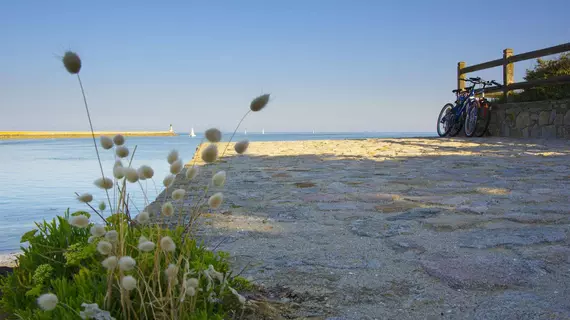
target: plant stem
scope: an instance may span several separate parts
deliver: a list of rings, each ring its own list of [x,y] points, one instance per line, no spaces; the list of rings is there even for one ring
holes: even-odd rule
[[[235,135],[241,124],[247,116],[251,111],[252,110],[248,110],[241,119],[235,129],[230,139],[226,145],[226,146],[221,156],[219,157],[221,158],[224,156],[227,149],[229,145],[229,144],[232,140]]]
[[[88,203],[85,204],[90,207],[107,225],[109,224],[99,212],[92,206]],[[80,195],[76,192],[74,193],[78,196]]]
[[[96,153],[102,176],[103,179],[105,179],[104,173],[97,145],[90,115],[87,101],[84,89],[79,73],[77,73],[77,76],[78,80],[81,90],[87,115],[89,123],[93,141],[95,148]],[[105,189],[106,194],[108,201],[110,210],[112,211],[112,209],[110,197],[107,189]]]

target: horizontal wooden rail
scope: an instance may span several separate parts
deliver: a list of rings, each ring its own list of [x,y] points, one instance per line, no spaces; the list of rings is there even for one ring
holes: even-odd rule
[[[550,85],[562,84],[566,83],[570,83],[570,75],[562,75],[564,76],[559,76],[546,79],[535,80],[531,81],[514,83],[509,85],[507,89],[510,90],[524,89],[528,89],[539,86]]]
[[[485,89],[485,93],[502,92],[508,100],[512,90],[525,89],[530,89],[539,86],[543,86],[570,83],[570,75],[565,75],[554,77],[547,79],[520,82],[514,83],[514,63],[531,59],[539,58],[544,56],[562,53],[570,51],[570,42],[559,45],[524,53],[513,56],[513,49],[504,49],[502,58],[466,67],[465,62],[459,62],[457,66],[457,89],[465,89],[465,81],[463,79],[465,74],[473,72],[503,66],[503,86],[489,87]],[[481,92],[479,89],[475,92]]]
[[[567,43],[547,48],[533,51],[512,56],[507,59],[507,62],[510,63],[518,62],[543,57],[549,55],[557,54],[566,52],[570,50],[570,43]]]
[[[509,85],[505,88],[504,86],[500,86],[486,87],[483,91],[486,93],[501,92],[506,89],[509,91],[523,89],[530,89],[538,86],[559,84],[570,83],[570,75],[564,75],[562,76],[552,77],[552,78],[521,82],[513,83]],[[478,88],[475,92],[476,94],[480,94],[483,90]]]

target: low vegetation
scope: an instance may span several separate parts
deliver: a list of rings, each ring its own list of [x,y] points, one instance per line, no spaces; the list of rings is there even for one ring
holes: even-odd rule
[[[253,288],[246,279],[232,274],[226,253],[208,251],[190,236],[202,212],[219,208],[224,199],[220,189],[224,186],[227,173],[221,169],[215,172],[207,186],[201,186],[189,210],[182,203],[192,195],[187,190],[197,187],[191,183],[200,172],[197,166],[185,167],[176,149],[164,157],[170,168],[170,174],[162,180],[164,194],[171,194],[159,212],[140,212],[133,216],[134,209],[129,204],[131,192],[142,192],[148,206],[148,194],[141,181],[154,179],[154,170],[148,166],[133,168],[131,163],[137,147],[129,148],[123,135],[101,136],[98,142],[93,134],[94,145],[98,159],[100,152],[114,152],[116,161],[108,176],[99,160],[101,176],[94,178],[94,186],[105,191],[107,198],[97,200],[88,192],[77,195],[77,200],[86,204],[86,211],[67,213],[52,220],[36,223],[37,228],[24,234],[21,240],[29,244],[18,258],[18,264],[12,273],[0,279],[1,308],[16,319],[239,319],[247,315],[252,304],[242,293]],[[221,132],[214,128],[206,131],[205,137],[210,143],[202,152],[201,157],[207,164],[216,165],[224,154],[219,154],[218,145],[222,138]],[[67,52],[62,59],[67,72],[76,75],[83,92],[83,87],[79,74],[82,62],[74,52]],[[269,95],[262,95],[252,101],[246,115],[262,110],[269,101]],[[176,177],[187,180],[188,189],[171,190]],[[237,153],[244,153],[249,145],[247,141],[240,141],[234,145]],[[168,227],[164,220],[177,221],[175,226]],[[88,105],[85,99],[85,108],[91,125]]]
[[[524,80],[527,81],[546,79],[557,76],[570,75],[570,53],[565,53],[553,59],[537,59],[536,64],[532,69],[527,69]],[[545,86],[541,86],[513,93],[512,97],[512,101],[517,102],[522,102],[548,100],[556,100],[570,98],[570,84],[558,84],[560,85]],[[503,97],[496,99],[500,103],[505,101]]]

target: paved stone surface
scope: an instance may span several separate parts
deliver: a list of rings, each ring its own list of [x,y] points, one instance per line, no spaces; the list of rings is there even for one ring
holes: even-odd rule
[[[190,182],[179,176],[174,185],[189,190],[188,198],[182,202],[186,208],[218,191],[224,191],[225,201],[219,210],[204,210],[195,234],[210,247],[230,252],[235,270],[267,288],[274,298],[289,305],[288,318],[333,319],[566,319],[570,317],[570,245],[568,235],[570,221],[570,142],[557,140],[461,139],[409,139],[278,142],[252,142],[246,155],[237,156],[231,151],[219,165],[203,166],[199,159],[195,162],[202,167],[198,178]],[[215,170],[227,170],[227,186],[200,193]],[[527,117],[514,115],[512,121],[527,125]],[[156,214],[161,203],[157,201],[147,209]]]

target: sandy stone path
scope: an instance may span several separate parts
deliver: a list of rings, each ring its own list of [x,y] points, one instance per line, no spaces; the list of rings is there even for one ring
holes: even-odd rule
[[[247,266],[243,274],[266,286],[276,299],[292,306],[290,317],[324,319],[570,319],[570,241],[568,237],[570,222],[570,142],[561,141],[490,139],[396,139],[251,143],[248,155],[237,156],[231,152],[222,167],[229,170],[227,184],[223,189],[225,201],[221,209],[206,215],[201,220],[200,235],[210,247],[225,239],[218,249],[230,252],[237,272]],[[179,176],[175,186],[189,190],[191,198],[199,188]],[[198,184],[207,183],[213,169],[207,166],[200,173]],[[160,201],[149,206],[156,212]],[[193,200],[188,199],[184,205],[189,207]]]

